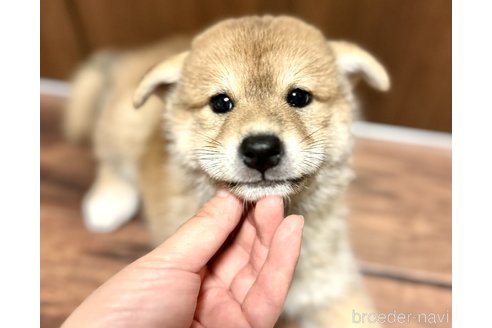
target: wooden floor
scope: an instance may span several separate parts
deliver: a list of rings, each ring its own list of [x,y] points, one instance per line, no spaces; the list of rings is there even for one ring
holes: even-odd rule
[[[354,250],[360,262],[366,284],[374,299],[378,312],[397,315],[403,312],[408,319],[401,327],[451,327],[451,150],[363,139],[356,141],[354,160],[357,177],[350,189],[348,196],[351,210],[350,227]],[[64,144],[59,131],[59,123],[63,102],[61,98],[41,96],[41,269],[41,327],[58,327],[73,309],[93,290],[128,263],[147,252],[149,239],[142,220],[137,218],[116,232],[109,234],[92,234],[84,229],[79,208],[81,200],[94,174],[94,162],[88,149]],[[440,323],[435,315],[444,316],[444,323]],[[387,327],[397,326],[388,323]]]

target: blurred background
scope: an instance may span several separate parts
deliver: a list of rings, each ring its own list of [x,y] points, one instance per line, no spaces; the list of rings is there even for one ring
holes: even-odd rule
[[[177,1],[165,0],[46,0],[41,2],[41,78],[68,80],[75,68],[90,54],[99,49],[109,47],[134,47],[177,34],[193,34],[223,18],[256,14],[286,14],[299,17],[321,29],[328,38],[353,40],[372,52],[387,68],[392,79],[392,90],[387,94],[380,94],[363,85],[359,89],[366,119],[370,121],[447,132],[451,132],[451,0],[242,0],[181,0]]]
[[[366,48],[385,65],[392,79],[392,89],[387,93],[377,93],[361,82],[357,89],[366,121],[364,133],[356,134],[353,160],[356,177],[349,189],[347,197],[350,210],[349,231],[354,251],[359,262],[365,283],[380,313],[423,313],[429,316],[439,315],[444,321],[410,320],[404,327],[451,327],[452,262],[451,255],[451,47],[451,0],[139,0],[41,0],[41,157],[40,161],[41,179],[41,326],[50,328],[59,326],[81,301],[114,273],[149,250],[149,236],[140,216],[112,234],[91,234],[83,225],[80,208],[81,200],[94,178],[95,163],[90,149],[67,144],[59,130],[69,86],[68,82],[74,71],[91,53],[104,48],[132,48],[178,34],[195,34],[220,19],[255,14],[287,14],[301,18],[321,29],[328,38],[350,40]]]

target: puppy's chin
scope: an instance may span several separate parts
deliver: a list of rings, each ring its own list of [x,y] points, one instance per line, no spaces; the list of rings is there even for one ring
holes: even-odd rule
[[[238,197],[247,201],[256,201],[262,198],[270,195],[274,195],[284,197],[290,196],[298,191],[300,187],[300,181],[276,181],[274,182],[262,181],[255,183],[232,183],[227,184],[229,189]]]

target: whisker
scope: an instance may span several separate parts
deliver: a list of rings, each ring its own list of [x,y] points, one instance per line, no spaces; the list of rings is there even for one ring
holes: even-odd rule
[[[325,127],[321,127],[317,129],[308,135],[299,142],[301,144],[312,137],[313,135],[323,129]]]
[[[219,141],[218,140],[200,132],[196,131],[195,132],[195,133],[205,138],[206,138],[209,143],[214,144],[218,146],[223,147],[223,144]]]

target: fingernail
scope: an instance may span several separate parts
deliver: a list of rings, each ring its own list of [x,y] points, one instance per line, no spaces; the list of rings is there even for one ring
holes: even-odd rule
[[[217,197],[222,198],[226,198],[230,196],[230,192],[225,189],[221,188],[217,190],[216,195]]]

